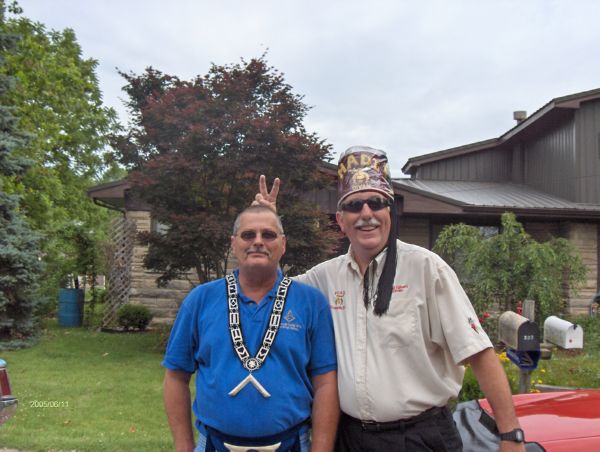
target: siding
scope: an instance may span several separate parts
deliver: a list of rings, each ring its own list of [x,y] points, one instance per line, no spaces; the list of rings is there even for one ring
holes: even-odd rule
[[[404,242],[414,244],[429,249],[431,248],[429,219],[423,218],[412,218],[400,217],[398,226],[399,228],[399,239]]]
[[[419,168],[416,179],[426,179],[456,181],[504,181],[510,179],[511,167],[511,154],[500,148],[476,152],[442,160],[430,163]]]
[[[598,225],[594,224],[574,223],[565,224],[565,234],[568,239],[578,250],[588,270],[586,280],[582,288],[581,287],[576,295],[574,292],[569,293],[569,312],[575,314],[587,314],[592,299],[598,291],[598,283],[597,279],[598,271]]]
[[[522,223],[526,232],[535,240],[539,242],[543,242],[554,238],[562,237],[561,232],[561,227],[560,223],[556,222],[546,222],[542,223],[536,222],[530,222],[524,221]]]
[[[511,170],[511,178],[512,182],[519,184],[524,184],[524,153],[521,144],[519,143],[512,149]]]
[[[536,139],[523,144],[524,154],[524,183],[557,196],[575,202],[575,191],[573,181],[575,177],[574,120],[568,120]]]
[[[582,104],[581,108],[576,113],[576,165],[574,178],[575,188],[575,202],[600,204],[600,101],[595,101]]]

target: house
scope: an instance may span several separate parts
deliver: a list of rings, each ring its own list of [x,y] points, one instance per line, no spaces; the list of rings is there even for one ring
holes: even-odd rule
[[[401,170],[410,177],[395,180],[397,191],[401,198],[400,229],[401,238],[431,248],[442,227],[449,223],[463,222],[474,225],[496,227],[503,212],[513,211],[530,235],[539,240],[552,236],[567,238],[577,247],[588,269],[587,281],[577,296],[570,295],[568,309],[573,313],[587,312],[592,299],[600,288],[600,270],[598,266],[600,248],[600,89],[554,98],[527,118],[525,112],[515,112],[516,125],[499,137],[411,158],[407,162]]]
[[[195,283],[194,279],[172,281],[164,288],[157,287],[156,280],[160,274],[145,269],[142,263],[148,248],[136,240],[136,233],[160,229],[160,225],[151,219],[150,206],[131,195],[129,181],[121,180],[96,186],[88,190],[88,194],[96,204],[123,213],[113,221],[113,232],[112,237],[113,247],[109,273],[109,294],[102,324],[104,326],[112,326],[116,319],[116,312],[121,305],[128,303],[145,305],[154,313],[154,320],[160,323],[173,321],[180,303]]]
[[[399,238],[431,249],[444,225],[461,222],[483,227],[498,228],[502,212],[511,211],[535,239],[543,240],[551,235],[567,238],[578,248],[589,270],[586,283],[577,296],[569,294],[569,310],[574,313],[587,312],[592,299],[600,288],[600,270],[598,266],[600,245],[600,89],[554,99],[527,118],[521,111],[516,115],[517,125],[497,138],[410,158],[401,170],[410,177],[393,180],[399,215]],[[98,204],[122,212],[123,216],[115,225],[115,252],[111,278],[111,296],[118,303],[140,303],[152,308],[158,321],[169,321],[175,316],[180,302],[194,283],[194,279],[174,281],[166,288],[156,288],[155,280],[159,275],[144,269],[142,263],[146,248],[135,242],[135,231],[158,230],[161,226],[151,219],[149,206],[131,196],[127,180],[92,187],[87,194]],[[327,189],[307,196],[333,216],[337,200],[336,186],[337,166],[323,162],[322,171],[330,176],[331,186]],[[115,318],[110,312],[104,320],[108,324]]]

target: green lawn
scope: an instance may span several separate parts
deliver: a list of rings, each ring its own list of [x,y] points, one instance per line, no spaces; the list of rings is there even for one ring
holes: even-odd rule
[[[17,414],[0,428],[0,447],[34,451],[172,451],[171,437],[162,405],[162,380],[164,371],[160,365],[162,354],[159,335],[155,333],[101,333],[79,328],[61,329],[51,322],[40,343],[29,349],[0,353],[8,363],[14,392],[19,399]],[[532,376],[533,383],[542,383],[551,385],[600,388],[600,318],[583,317],[574,320],[583,326],[585,350],[581,351],[555,351],[551,361],[542,361]],[[516,367],[508,361],[505,365],[515,389],[518,377]],[[468,371],[465,388],[471,384],[470,397],[479,397],[477,388],[472,388],[473,380]]]
[[[579,316],[568,319],[581,326],[584,332],[584,350],[564,350],[554,347],[553,354],[550,360],[541,360],[536,371],[532,375],[532,383],[581,388],[593,388],[600,389],[600,317]]]
[[[162,354],[158,345],[158,336],[153,333],[110,333],[94,332],[80,328],[62,329],[51,323],[40,343],[29,349],[0,353],[8,363],[14,392],[19,400],[18,413],[0,428],[0,447],[35,451],[61,450],[94,451],[172,451],[172,442],[162,404],[162,381],[164,370],[160,365]]]

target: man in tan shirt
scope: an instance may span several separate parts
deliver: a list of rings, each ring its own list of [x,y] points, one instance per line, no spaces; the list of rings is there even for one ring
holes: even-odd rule
[[[334,323],[338,361],[338,385],[342,415],[338,432],[337,449],[342,451],[433,450],[462,450],[462,443],[447,406],[449,400],[457,397],[462,384],[465,364],[471,365],[481,388],[492,406],[499,431],[505,433],[520,431],[506,377],[492,346],[453,270],[437,255],[426,249],[396,240],[396,212],[387,158],[383,151],[355,145],[343,154],[338,165],[338,200],[337,223],[352,243],[346,254],[319,264],[297,279],[321,289],[328,299]],[[272,190],[268,192],[265,177],[261,176],[256,202],[275,208],[280,180],[275,180]],[[502,451],[524,451],[522,442],[503,440],[499,444]]]

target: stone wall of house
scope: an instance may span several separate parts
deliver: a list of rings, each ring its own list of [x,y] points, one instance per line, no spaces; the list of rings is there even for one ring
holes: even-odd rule
[[[153,313],[154,317],[153,322],[160,323],[167,323],[172,322],[176,315],[180,304],[183,299],[196,283],[185,280],[173,280],[164,288],[158,288],[155,281],[161,274],[146,270],[143,265],[143,260],[147,252],[147,247],[136,242],[132,263],[129,303],[146,305]],[[135,221],[139,232],[151,230],[151,221],[150,212],[144,211],[127,211],[127,218]]]
[[[599,225],[586,223],[566,223],[563,228],[564,236],[572,242],[578,250],[588,270],[585,283],[579,290],[577,294],[569,293],[569,312],[573,314],[585,314],[589,312],[589,307],[592,299],[598,290],[598,229]]]

